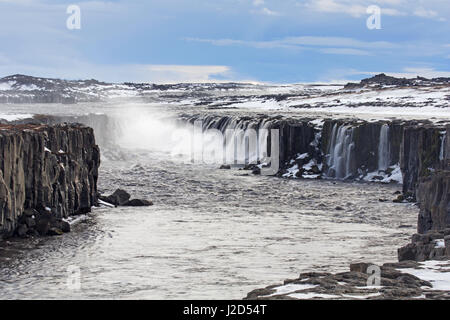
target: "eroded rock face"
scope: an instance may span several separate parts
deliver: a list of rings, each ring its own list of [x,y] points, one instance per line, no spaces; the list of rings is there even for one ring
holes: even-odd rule
[[[439,165],[442,141],[441,134],[442,129],[434,126],[426,126],[422,125],[418,126],[411,125],[404,128],[400,164],[403,174],[403,190],[404,194],[410,194],[414,197],[415,196],[419,181],[421,178],[430,176]]]
[[[422,261],[434,259],[449,258],[450,254],[450,167],[449,163],[450,157],[450,128],[448,125],[444,136],[440,131],[440,138],[441,142],[439,150],[430,142],[436,140],[436,133],[430,132],[426,134],[423,132],[418,135],[418,141],[411,143],[422,145],[421,151],[414,149],[410,154],[414,161],[407,162],[413,167],[416,166],[417,173],[415,174],[414,179],[408,179],[409,186],[405,186],[415,191],[415,196],[420,207],[420,212],[418,218],[418,234],[413,235],[411,243],[403,247],[398,249],[398,255],[399,261],[410,260]],[[429,141],[430,145],[424,145],[425,141]],[[435,138],[430,141],[430,136]]]
[[[35,209],[40,212],[50,209],[52,215],[59,219],[64,218],[70,215],[89,212],[92,206],[97,204],[97,188],[98,170],[100,163],[100,151],[95,141],[93,129],[77,124],[69,125],[0,125],[0,237],[10,236],[19,225],[19,220],[27,209]]]
[[[429,177],[424,178],[420,181],[417,192],[417,200],[420,206],[420,213],[418,219],[418,233],[424,233],[430,230],[442,230],[450,226],[450,170],[445,170],[436,172]]]
[[[419,261],[423,261],[441,259],[450,259],[450,228],[438,231],[430,230],[423,234],[414,234],[410,243],[405,246],[398,249],[398,257],[399,261],[405,261],[410,260]]]

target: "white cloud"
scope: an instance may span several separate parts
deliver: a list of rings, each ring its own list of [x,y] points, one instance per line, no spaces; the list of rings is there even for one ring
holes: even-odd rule
[[[229,39],[211,39],[189,38],[185,38],[184,40],[193,42],[197,42],[208,43],[217,46],[244,46],[257,48],[262,49],[272,49],[276,48],[293,49],[295,50],[302,49],[302,47],[282,40],[266,41],[252,41]]]
[[[380,49],[389,49],[398,48],[399,46],[390,42],[380,41],[370,42],[357,40],[357,39],[342,37],[328,37],[305,36],[301,37],[289,37],[277,40],[263,41],[251,41],[228,39],[210,39],[186,38],[187,41],[209,43],[216,46],[244,46],[262,49],[271,49],[308,50],[316,50],[322,53],[329,54],[352,55],[371,55],[371,50]]]
[[[328,48],[324,49],[320,49],[319,51],[326,54],[330,54],[347,55],[372,55],[370,52],[363,50],[348,48]]]
[[[394,43],[383,41],[378,41],[368,42],[346,37],[335,37],[303,36],[301,37],[290,37],[283,40],[286,43],[302,45],[313,46],[330,46],[334,47],[338,46],[343,47],[368,48],[394,48],[398,46]]]
[[[418,7],[414,12],[414,16],[415,15],[419,17],[428,18],[436,18],[438,15],[439,14],[435,11],[430,9],[426,9],[422,7]]]
[[[356,3],[359,1],[319,0],[315,0],[307,2],[305,6],[315,11],[331,13],[341,13],[348,14],[354,17],[358,18],[367,15],[367,9],[369,5],[374,3]],[[405,15],[405,13],[393,8],[381,8],[381,13],[387,15],[392,16],[396,16]],[[401,2],[393,1],[395,2],[390,2],[390,4],[396,4]],[[390,1],[381,1],[385,3]]]
[[[156,79],[160,82],[208,82],[214,80],[214,76],[229,76],[231,71],[229,67],[225,66],[215,66],[181,65],[150,65],[146,66],[140,66],[144,71],[148,71],[152,79]]]
[[[89,79],[91,78],[111,82],[141,82],[164,83],[198,82],[238,81],[230,67],[217,65],[169,65],[147,64],[129,64],[105,65],[95,64],[78,60],[67,59],[55,65],[36,65],[22,64],[9,60],[8,64],[0,63],[0,75],[7,75],[19,73],[46,77],[70,79]],[[2,58],[0,55],[0,62]]]
[[[264,0],[253,0],[252,4],[256,7],[261,7],[263,8],[261,8],[257,10],[250,10],[250,13],[254,14],[258,14],[270,16],[279,16],[282,14],[273,10],[268,9],[267,7],[262,7],[262,6],[266,5]]]
[[[440,21],[446,21],[446,19],[440,16],[439,12],[443,15],[450,10],[450,7],[447,1],[437,0],[428,0],[426,3],[426,9],[423,5],[426,1],[420,0],[414,0],[410,1],[402,0],[309,0],[305,3],[304,7],[314,11],[328,13],[336,13],[347,14],[357,18],[367,16],[366,10],[368,6],[376,4],[380,6],[382,15],[393,16],[413,16],[436,19]]]
[[[359,17],[366,14],[367,7],[357,4],[345,4],[339,3],[334,0],[317,0],[313,1],[310,1],[305,5],[309,8],[315,11],[331,13],[344,13],[349,14],[355,17]]]
[[[281,15],[281,14],[275,11],[273,11],[269,9],[264,7],[265,8],[261,8],[263,9],[259,11],[261,14],[271,16],[277,16]]]

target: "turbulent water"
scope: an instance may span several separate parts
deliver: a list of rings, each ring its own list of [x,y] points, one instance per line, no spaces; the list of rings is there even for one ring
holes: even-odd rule
[[[298,276],[298,272],[314,270],[338,271],[347,269],[349,262],[361,260],[378,263],[396,260],[396,248],[404,244],[415,229],[418,208],[410,204],[397,204],[379,199],[392,200],[394,192],[401,189],[398,185],[341,182],[332,180],[310,181],[252,175],[248,170],[219,170],[217,165],[191,164],[172,158],[164,146],[170,140],[163,129],[171,128],[131,110],[134,117],[122,115],[123,130],[117,139],[121,149],[102,146],[102,163],[98,188],[107,194],[120,187],[130,192],[133,197],[151,199],[156,205],[146,208],[97,208],[74,226],[72,232],[63,236],[36,239],[12,240],[0,244],[0,299],[32,298],[183,299],[240,299],[251,290]],[[81,271],[81,290],[74,290],[67,286],[68,270],[74,266]],[[26,113],[48,112],[49,108],[36,106],[33,110],[24,107],[20,110]],[[64,115],[64,106],[50,111]],[[88,110],[103,112],[104,106]],[[112,133],[99,133],[107,136]]]

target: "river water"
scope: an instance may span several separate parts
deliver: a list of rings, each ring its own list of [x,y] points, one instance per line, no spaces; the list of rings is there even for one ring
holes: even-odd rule
[[[247,171],[235,169],[220,171],[216,165],[192,164],[172,158],[165,148],[157,147],[167,143],[163,135],[149,141],[154,134],[155,124],[151,122],[146,125],[145,116],[126,120],[128,130],[118,140],[120,148],[102,147],[102,161],[100,173],[99,189],[107,194],[120,187],[131,193],[133,197],[151,199],[155,206],[143,208],[96,208],[73,225],[72,232],[61,236],[36,239],[14,239],[0,243],[0,299],[56,299],[93,298],[120,299],[241,299],[251,290],[298,276],[300,272],[321,270],[330,272],[347,270],[350,262],[361,260],[376,263],[396,261],[396,249],[404,244],[415,229],[418,210],[414,205],[379,201],[379,199],[392,199],[401,186],[324,180],[295,180],[253,175]],[[35,106],[33,110],[28,107],[15,108],[24,113],[64,113],[64,108]],[[80,270],[80,287],[71,286],[73,274],[67,270]],[[100,107],[94,111],[104,112],[104,108]]]

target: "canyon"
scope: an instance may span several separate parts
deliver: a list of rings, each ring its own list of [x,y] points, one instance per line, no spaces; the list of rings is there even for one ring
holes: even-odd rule
[[[258,240],[264,245],[259,252],[264,257],[267,245],[311,243],[317,230],[329,228],[338,234],[354,225],[343,226],[344,222],[354,223],[361,235],[355,242],[370,237],[373,247],[378,246],[373,252],[362,246],[344,252],[354,260],[358,256],[367,257],[372,253],[373,261],[383,263],[382,253],[405,244],[407,237],[412,242],[398,250],[398,257],[402,264],[384,266],[385,283],[401,285],[405,278],[392,268],[422,268],[417,263],[433,259],[446,259],[449,255],[448,229],[450,225],[449,188],[450,128],[447,115],[447,79],[401,81],[390,88],[392,80],[383,77],[357,85],[335,88],[293,85],[284,87],[242,84],[182,84],[178,85],[118,84],[112,85],[94,81],[65,82],[55,79],[33,78],[32,84],[27,77],[15,75],[1,81],[9,87],[1,89],[7,112],[2,119],[1,143],[5,146],[1,159],[2,179],[2,233],[5,237],[24,232],[27,217],[48,212],[63,221],[90,211],[93,206],[105,228],[113,228],[118,234],[124,225],[134,234],[142,223],[156,235],[160,231],[149,224],[166,225],[168,211],[177,216],[186,210],[198,219],[211,216],[210,225],[228,225],[224,230],[242,230],[233,239],[246,237],[246,243],[253,243],[251,232],[225,218],[241,212],[246,226],[258,210],[270,219],[271,232],[286,232],[287,237],[266,236]],[[197,164],[172,162],[169,152],[175,147],[187,145],[195,122],[201,122],[204,134],[213,129],[223,133],[253,130],[257,133],[257,157],[246,155],[247,166],[231,163]],[[140,197],[150,197],[156,202],[152,209],[119,209],[97,208],[99,191],[111,193],[123,184]],[[277,177],[258,177],[262,170],[270,165],[272,144],[270,130],[279,130],[279,159]],[[335,283],[347,276],[320,275],[307,277],[313,282]],[[190,219],[179,217],[171,223],[170,235],[176,244],[180,231],[175,225]],[[240,149],[248,145],[248,137],[232,133],[230,138]],[[293,264],[284,248],[274,255],[286,265]],[[264,298],[274,292],[265,290],[251,293],[247,298]],[[101,238],[86,250],[96,255],[97,246],[109,243]],[[187,138],[175,142],[171,136],[175,130],[181,130]],[[322,256],[311,252],[311,247],[302,253],[324,263]],[[121,235],[115,244],[120,249],[124,240],[133,242],[129,235]],[[290,238],[300,228],[305,239],[299,241]],[[53,98],[46,100],[52,90],[68,99]],[[140,216],[126,222],[118,213]],[[366,278],[360,275],[353,284],[359,286]],[[216,257],[232,257],[238,249]],[[408,298],[426,293],[412,290]],[[102,150],[102,161],[106,166],[101,168],[98,144]],[[419,205],[417,218],[409,215],[417,210],[411,204]],[[205,250],[214,252],[220,246],[210,245]],[[247,198],[255,196],[258,203],[247,203]],[[146,239],[148,230],[141,230],[140,239]],[[156,243],[165,243],[163,238],[150,238]],[[401,115],[404,110],[413,110],[411,116]],[[310,233],[308,228],[316,224],[318,229]],[[383,240],[374,235],[387,232]],[[361,268],[352,267],[353,272],[363,273]],[[342,288],[344,295],[346,290],[358,292],[355,288]],[[419,98],[399,95],[416,93]],[[117,101],[102,101],[118,95]],[[345,254],[339,261],[339,268],[344,264]],[[248,188],[247,183],[257,185],[258,189]],[[190,223],[188,230],[196,230],[196,225]],[[203,235],[213,243],[212,234]],[[417,229],[410,224],[411,219],[416,221]],[[175,251],[186,242],[181,239]],[[328,259],[336,259],[334,253],[329,253]],[[414,287],[424,284],[416,279]],[[336,241],[346,241],[343,234]],[[183,255],[189,256],[193,250],[187,250]],[[262,149],[269,151],[259,158]],[[103,217],[102,210],[112,211]],[[196,297],[203,297],[198,288]],[[121,254],[135,251],[129,248]]]

